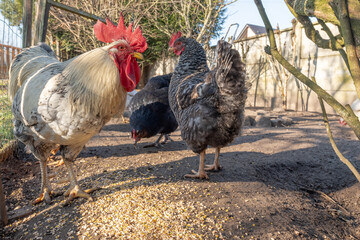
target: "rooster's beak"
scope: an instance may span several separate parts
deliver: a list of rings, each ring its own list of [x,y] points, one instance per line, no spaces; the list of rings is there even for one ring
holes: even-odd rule
[[[142,54],[138,52],[135,52],[130,55],[132,55],[136,58],[140,60],[143,60],[144,58]]]
[[[170,52],[174,52],[175,50],[175,48],[173,47],[169,47],[168,50]]]

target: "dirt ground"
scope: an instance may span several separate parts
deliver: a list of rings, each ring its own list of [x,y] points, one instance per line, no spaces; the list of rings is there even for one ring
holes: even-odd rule
[[[102,188],[91,194],[95,201],[77,199],[68,206],[62,207],[63,196],[57,196],[49,206],[44,203],[33,206],[33,214],[15,221],[0,230],[0,238],[7,239],[360,239],[360,229],[359,184],[351,172],[337,157],[330,145],[321,115],[316,113],[284,112],[270,112],[271,116],[288,116],[295,122],[289,127],[267,127],[245,126],[242,135],[229,146],[223,148],[220,157],[222,171],[209,173],[210,180],[184,179],[184,175],[198,168],[198,156],[188,149],[186,145],[181,139],[179,130],[172,134],[174,141],[167,144],[162,148],[142,148],[157,138],[143,139],[139,145],[139,149],[135,149],[128,135],[129,125],[112,121],[96,136],[88,143],[75,162],[78,178],[82,187],[87,188],[97,186]],[[31,201],[37,197],[40,187],[40,173],[39,164],[30,154],[7,160],[1,167],[8,211],[31,205]],[[337,116],[330,116],[330,122],[338,147],[347,158],[360,170],[360,144],[348,126],[340,127]],[[56,177],[50,181],[58,181],[66,176],[65,166],[51,166],[49,171],[56,172]],[[208,149],[206,157],[207,163],[212,163],[214,156],[214,149]],[[56,190],[66,191],[67,184],[52,184]]]

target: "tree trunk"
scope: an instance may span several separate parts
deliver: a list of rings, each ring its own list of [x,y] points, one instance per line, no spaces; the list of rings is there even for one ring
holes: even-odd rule
[[[30,46],[31,46],[32,32],[32,6],[33,1],[31,0],[23,0],[23,42],[22,44],[24,49]]]

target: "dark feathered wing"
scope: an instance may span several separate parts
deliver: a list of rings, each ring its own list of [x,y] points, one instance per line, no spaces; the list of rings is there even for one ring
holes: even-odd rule
[[[142,106],[151,104],[152,103],[159,102],[163,104],[168,105],[168,87],[164,87],[166,88],[156,89],[151,91],[145,90],[144,89],[138,92],[131,100],[128,107],[130,112],[132,113],[138,109]]]
[[[164,103],[162,104],[168,105],[168,90],[169,84],[172,74],[171,72],[170,74],[157,76],[150,79],[149,80],[143,89],[136,94],[131,100],[128,107],[130,112],[133,112],[138,109],[142,106],[145,105],[157,102]]]
[[[219,90],[219,112],[230,112],[237,111],[244,108],[245,102],[247,98],[247,92],[250,86],[246,81],[246,73],[245,64],[241,60],[240,53],[236,50],[231,48],[231,44],[224,41],[219,41],[216,49],[217,53],[217,61],[216,68],[212,71],[214,71],[214,79]]]
[[[164,134],[168,134],[176,130],[177,126],[178,126],[175,118],[169,106],[168,93],[169,84],[172,74],[165,75],[159,76],[150,79],[144,88],[133,97],[129,105],[129,109],[131,113],[130,120],[130,125],[133,131],[143,131],[147,133],[147,137],[151,137],[159,133]]]
[[[162,75],[153,77],[150,79],[149,80],[144,88],[145,89],[150,90],[148,91],[153,90],[160,89],[165,87],[169,87],[170,80],[173,74],[171,72],[170,74]]]

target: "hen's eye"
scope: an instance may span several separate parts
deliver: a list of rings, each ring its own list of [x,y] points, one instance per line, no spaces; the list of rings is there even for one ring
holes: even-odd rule
[[[121,50],[125,50],[125,47],[123,46],[119,46],[118,49]]]

